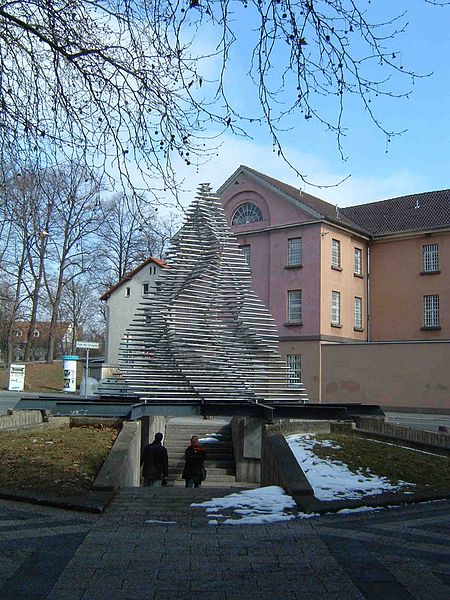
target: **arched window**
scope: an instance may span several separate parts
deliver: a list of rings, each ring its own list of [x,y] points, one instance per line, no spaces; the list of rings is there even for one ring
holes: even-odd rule
[[[260,208],[254,204],[250,203],[246,203],[239,206],[239,207],[234,214],[232,221],[232,225],[238,225],[259,222],[263,220],[262,212]]]
[[[36,338],[40,336],[40,332],[36,329],[34,329],[33,334],[34,337]]]

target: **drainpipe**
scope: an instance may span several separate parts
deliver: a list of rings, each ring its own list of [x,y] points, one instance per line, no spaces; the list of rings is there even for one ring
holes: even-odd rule
[[[366,287],[367,287],[366,291],[367,297],[367,313],[366,317],[367,321],[367,341],[370,342],[371,340],[371,313],[370,290],[370,247],[368,243],[367,250],[367,282]]]

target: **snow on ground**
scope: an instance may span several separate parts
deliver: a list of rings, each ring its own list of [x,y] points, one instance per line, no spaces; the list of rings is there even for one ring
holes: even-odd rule
[[[340,448],[335,443],[329,440],[318,441],[313,434],[296,434],[285,437],[290,447],[313,489],[316,498],[323,501],[328,501],[340,499],[359,499],[368,495],[374,495],[386,492],[392,492],[400,489],[407,485],[413,485],[406,482],[400,482],[396,485],[390,482],[387,478],[365,473],[361,469],[359,473],[351,472],[347,465],[339,461],[328,459],[322,459],[314,454],[313,448],[316,443],[325,447]]]
[[[281,487],[275,486],[268,486],[261,488],[243,491],[200,503],[194,503],[190,506],[205,508],[211,518],[208,522],[212,525],[224,524],[231,525],[262,524],[291,520],[295,515],[285,511],[296,508],[296,504],[292,497],[287,495]],[[230,510],[236,515],[232,518],[223,516],[220,511]]]

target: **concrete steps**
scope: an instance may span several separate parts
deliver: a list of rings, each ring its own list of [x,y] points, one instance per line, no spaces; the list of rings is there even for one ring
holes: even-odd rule
[[[235,484],[235,467],[231,434],[231,429],[229,421],[222,419],[205,420],[201,418],[180,419],[172,418],[167,423],[164,441],[169,457],[169,482],[175,484],[184,483],[181,477],[185,462],[184,453],[189,443],[192,435],[198,435],[201,445],[205,448],[207,455],[205,466],[207,473],[207,480],[201,484],[218,486]]]

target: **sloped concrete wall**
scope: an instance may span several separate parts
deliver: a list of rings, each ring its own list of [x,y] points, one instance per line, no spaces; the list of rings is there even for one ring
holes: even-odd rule
[[[113,491],[123,487],[138,487],[140,484],[140,457],[141,435],[141,425],[140,421],[135,421],[131,422],[124,422],[121,430],[93,485],[93,490],[106,491]]]

